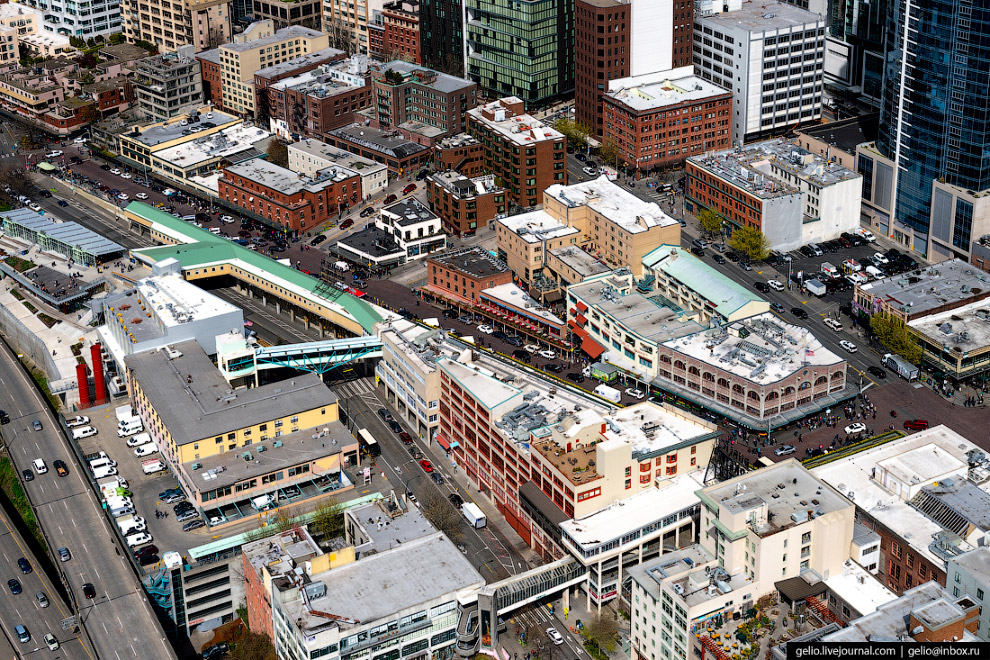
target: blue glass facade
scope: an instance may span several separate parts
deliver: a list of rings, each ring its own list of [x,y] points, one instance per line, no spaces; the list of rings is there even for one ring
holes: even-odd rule
[[[943,177],[950,184],[977,191],[990,188],[990,121],[987,94],[990,68],[990,0],[889,0],[881,116],[877,148],[898,165],[898,174],[895,215],[897,220],[923,234],[929,231],[932,181]]]

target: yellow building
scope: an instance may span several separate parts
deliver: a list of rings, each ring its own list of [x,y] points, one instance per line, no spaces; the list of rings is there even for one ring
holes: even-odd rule
[[[233,42],[219,46],[219,58],[221,79],[222,107],[228,111],[243,115],[255,115],[255,96],[254,75],[258,71],[310,53],[330,48],[329,36],[319,31],[300,26],[292,26],[276,31],[272,20],[254,22],[245,32],[235,37]]]
[[[158,45],[164,51],[174,51],[183,44],[192,44],[197,52],[213,48],[230,40],[232,34],[231,23],[231,0],[182,0],[175,2],[163,0],[124,0],[122,9],[124,32],[130,42],[141,40]]]
[[[257,387],[232,389],[197,342],[185,341],[168,348],[131,355],[125,359],[127,382],[133,405],[166,462],[179,479],[191,501],[221,509],[224,505],[273,493],[277,502],[280,489],[295,485],[302,500],[351,484],[342,470],[358,465],[357,443],[339,420],[337,398],[315,373]],[[306,493],[301,487],[324,481],[328,488]]]

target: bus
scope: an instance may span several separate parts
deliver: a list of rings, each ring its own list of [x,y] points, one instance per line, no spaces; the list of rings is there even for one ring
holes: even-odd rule
[[[373,458],[380,455],[380,447],[378,443],[366,429],[362,428],[358,432],[359,448]]]

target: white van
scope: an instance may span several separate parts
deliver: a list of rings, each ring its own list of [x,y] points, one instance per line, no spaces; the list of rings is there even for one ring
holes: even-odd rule
[[[841,322],[833,318],[829,317],[824,320],[824,324],[828,327],[837,332],[841,332],[843,329]]]
[[[864,272],[874,279],[880,279],[884,276],[883,272],[874,266],[867,266]]]
[[[92,436],[97,435],[97,431],[94,427],[90,426],[85,426],[81,427],[72,429],[73,439],[78,440],[83,438]]]
[[[95,468],[93,471],[94,477],[95,479],[99,479],[111,476],[117,475],[118,473],[115,467],[106,466],[106,467]]]
[[[40,458],[33,460],[33,466],[35,470],[38,474],[45,474],[48,470],[47,466],[44,460]]]
[[[621,392],[617,389],[608,386],[604,384],[599,384],[594,390],[594,394],[618,404],[621,400]]]
[[[95,472],[97,470],[110,467],[115,468],[116,466],[116,462],[106,458],[101,458],[90,461],[90,469]]]
[[[118,429],[117,433],[119,437],[128,437],[143,430],[143,423],[139,417],[134,417],[129,420],[122,422],[118,425]]]

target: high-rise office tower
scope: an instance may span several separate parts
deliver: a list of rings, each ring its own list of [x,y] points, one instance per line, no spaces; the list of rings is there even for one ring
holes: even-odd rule
[[[419,19],[421,63],[428,68],[458,76],[464,76],[464,49],[463,4],[462,0],[419,0]]]
[[[827,43],[825,61],[826,88],[841,95],[850,94],[877,106],[880,101],[883,75],[884,35],[887,14],[888,0],[833,0],[828,3],[826,35]],[[814,8],[809,11],[822,11]]]

